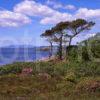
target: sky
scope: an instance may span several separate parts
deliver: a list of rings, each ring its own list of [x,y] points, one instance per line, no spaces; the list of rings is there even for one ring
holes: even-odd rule
[[[93,21],[97,24],[88,32],[86,32],[79,35],[75,38],[73,40],[73,44],[74,44],[87,38],[94,35],[95,33],[100,32],[99,30],[100,26],[100,0],[0,0],[0,46],[13,45],[23,45],[23,44],[36,46],[47,45],[49,44],[43,39],[39,36],[47,29],[49,29],[52,27],[56,24],[62,21],[70,21],[74,20],[78,18],[82,18],[87,20],[89,21]]]

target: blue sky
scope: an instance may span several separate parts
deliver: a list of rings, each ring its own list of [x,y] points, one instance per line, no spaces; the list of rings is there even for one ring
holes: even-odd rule
[[[36,46],[42,45],[46,45],[47,43],[45,40],[40,38],[40,34],[45,31],[45,30],[50,28],[60,21],[64,21],[69,20],[67,21],[73,20],[77,18],[83,18],[87,20],[92,20],[96,22],[96,24],[91,31],[88,32],[89,36],[85,33],[83,33],[73,40],[73,44],[74,43],[93,35],[90,35],[99,32],[100,22],[100,0],[0,0],[0,46],[5,45],[19,44],[17,45],[23,44],[38,45]]]

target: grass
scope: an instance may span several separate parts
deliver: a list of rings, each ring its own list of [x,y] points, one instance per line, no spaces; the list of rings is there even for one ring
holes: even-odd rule
[[[0,100],[17,100],[15,99],[22,100],[33,100],[34,97],[34,100],[99,100],[100,96],[100,62],[76,62],[76,61],[72,63],[70,62],[63,61],[63,62],[56,63],[54,62],[44,62],[28,63],[17,63],[6,65],[2,67],[0,67]],[[30,67],[34,70],[33,71],[32,75],[29,75],[23,76],[20,74],[23,68],[27,68],[25,67]],[[39,76],[39,73],[46,73],[50,76],[48,79],[44,79],[43,77]]]

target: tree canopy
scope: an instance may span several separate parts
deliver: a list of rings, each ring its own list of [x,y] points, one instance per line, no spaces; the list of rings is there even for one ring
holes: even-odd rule
[[[77,20],[69,21],[61,22],[57,24],[49,30],[47,30],[42,34],[40,35],[43,37],[45,37],[49,39],[49,41],[53,43],[54,42],[58,43],[59,45],[58,44],[59,50],[58,48],[59,54],[59,58],[62,59],[63,43],[66,43],[66,55],[68,51],[67,48],[69,46],[70,48],[72,40],[72,39],[78,35],[79,34],[85,31],[87,31],[91,29],[95,24],[95,23],[91,21],[87,21],[84,19],[75,19]],[[68,42],[68,45],[67,44]]]

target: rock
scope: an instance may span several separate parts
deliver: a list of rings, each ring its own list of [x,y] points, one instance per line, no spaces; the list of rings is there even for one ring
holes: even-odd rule
[[[31,68],[25,68],[23,69],[21,74],[24,75],[32,75],[33,69]]]

